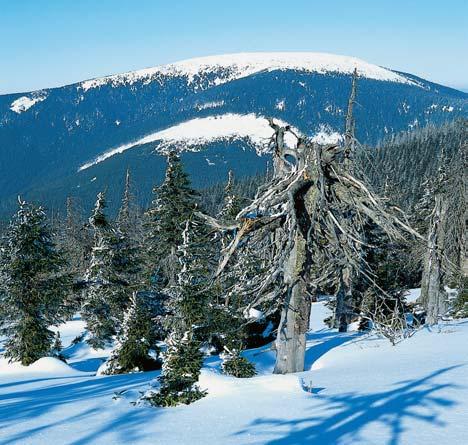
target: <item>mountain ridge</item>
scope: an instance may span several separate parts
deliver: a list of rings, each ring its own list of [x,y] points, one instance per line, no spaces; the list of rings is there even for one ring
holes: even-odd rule
[[[368,62],[356,57],[339,55],[328,53],[303,51],[299,52],[292,51],[290,52],[280,51],[276,52],[252,52],[230,53],[190,58],[179,61],[152,66],[145,68],[121,72],[100,76],[56,86],[21,92],[4,93],[0,96],[27,95],[72,86],[85,90],[101,86],[112,80],[118,81],[126,79],[130,83],[148,78],[156,74],[176,75],[183,76],[195,75],[203,71],[212,71],[214,67],[225,69],[230,66],[236,65],[245,66],[259,64],[271,70],[283,68],[295,69],[312,72],[344,72],[350,75],[354,69],[358,67],[358,75],[379,80],[389,80],[393,77],[395,81],[405,83],[412,81],[404,78],[410,73],[402,72]],[[262,67],[250,71],[247,75],[262,71]],[[383,77],[386,71],[388,77]],[[391,72],[397,75],[392,77]]]
[[[147,70],[131,71],[129,83],[118,74],[56,88],[0,96],[0,212],[11,212],[18,192],[26,198],[35,199],[55,208],[62,207],[67,195],[78,196],[87,201],[98,190],[109,186],[117,195],[123,172],[127,166],[141,174],[136,182],[146,184],[142,193],[147,197],[150,183],[155,184],[161,181],[164,161],[161,157],[170,142],[173,148],[186,152],[187,168],[196,186],[204,186],[224,179],[227,169],[233,168],[238,176],[258,172],[265,168],[268,158],[261,145],[266,137],[264,117],[271,117],[294,126],[299,131],[310,136],[321,134],[342,134],[352,74],[356,65],[361,74],[358,80],[358,102],[355,110],[358,140],[371,145],[390,134],[430,124],[437,124],[468,115],[468,94],[424,80],[413,75],[382,68],[354,58],[317,53],[243,53],[192,59]],[[199,137],[199,133],[173,137],[181,128],[186,130],[198,122],[225,124],[227,116],[238,116],[215,137]],[[84,170],[80,168],[112,150],[127,145],[132,147]],[[168,135],[172,137],[134,145],[149,135]],[[86,82],[94,82],[93,86],[84,90],[81,86]],[[262,155],[259,159],[251,157],[249,150]],[[247,126],[236,131],[233,122]],[[249,133],[250,124],[259,134]]]

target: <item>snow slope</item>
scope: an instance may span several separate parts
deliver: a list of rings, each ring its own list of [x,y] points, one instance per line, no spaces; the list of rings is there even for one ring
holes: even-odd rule
[[[241,114],[228,113],[220,115],[192,119],[160,131],[148,135],[135,141],[116,147],[101,154],[93,160],[82,165],[78,171],[84,170],[118,154],[142,145],[157,142],[156,151],[163,152],[168,148],[188,150],[196,150],[205,145],[215,141],[244,139],[257,149],[258,154],[264,153],[273,132],[266,118],[253,113]],[[320,130],[311,138],[315,141],[323,144],[330,143],[337,143],[343,138],[340,134],[329,129],[325,126],[321,126]],[[292,134],[287,133],[284,140],[288,146],[294,146],[296,139]],[[284,126],[289,124],[279,119],[274,119],[277,124]],[[292,127],[296,134],[301,134],[298,129]]]
[[[226,114],[201,118],[196,118],[148,135],[138,140],[117,147],[103,153],[93,160],[81,166],[78,171],[84,170],[105,160],[135,147],[158,141],[157,150],[162,152],[166,148],[172,146],[178,148],[182,147],[187,150],[198,148],[202,145],[219,140],[245,139],[261,150],[268,142],[273,133],[266,119],[253,113],[243,115],[239,114],[228,113]],[[276,120],[279,125],[286,125],[284,121]],[[289,137],[286,142],[295,143]]]
[[[433,330],[425,329],[394,348],[384,339],[356,333],[340,334],[325,328],[322,321],[328,310],[321,303],[314,303],[312,310],[311,331],[308,337],[306,364],[307,372],[284,376],[271,375],[275,355],[267,347],[248,351],[247,355],[256,363],[259,375],[253,379],[239,380],[219,374],[219,358],[207,358],[200,382],[201,386],[209,390],[208,396],[192,405],[166,409],[158,409],[130,404],[158,373],[97,377],[79,373],[74,375],[20,375],[6,374],[2,363],[0,367],[0,444],[58,444],[156,444],[193,445],[204,444],[334,445],[355,444],[396,445],[465,444],[468,431],[468,355],[466,347],[468,336],[468,320],[443,324]],[[82,345],[80,351],[66,349],[71,367],[81,368],[83,360],[96,359],[96,353]],[[68,322],[60,331],[70,334],[73,329]],[[120,398],[113,400],[114,393],[124,391]],[[74,327],[80,329],[79,320],[74,320]]]
[[[417,85],[414,81],[388,69],[374,65],[357,58],[353,57],[322,53],[306,52],[260,52],[256,53],[243,53],[212,56],[189,59],[171,64],[84,81],[78,87],[85,91],[105,85],[117,86],[122,85],[130,85],[139,81],[149,83],[156,80],[162,81],[163,76],[186,78],[189,84],[198,83],[202,78],[207,78],[207,86],[215,86],[260,72],[289,69],[307,72],[351,74],[356,69],[359,76],[377,80],[396,82]]]

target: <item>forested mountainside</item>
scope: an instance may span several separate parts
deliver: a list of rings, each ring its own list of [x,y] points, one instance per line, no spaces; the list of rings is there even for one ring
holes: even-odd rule
[[[365,148],[359,152],[359,162],[369,181],[377,189],[381,191],[387,190],[392,195],[395,202],[407,211],[422,198],[427,184],[435,179],[441,160],[452,161],[459,165],[466,163],[466,149],[468,138],[468,121],[464,118],[439,126],[430,125],[417,131],[403,132],[392,136],[374,148]],[[465,147],[465,158],[457,157],[461,147]]]
[[[264,117],[274,117],[295,127],[305,134],[319,138],[338,138],[342,135],[352,72],[357,68],[359,100],[355,108],[356,134],[361,143],[373,145],[391,134],[468,116],[468,94],[406,74],[379,67],[355,58],[315,53],[253,53],[194,59],[170,65],[82,82],[73,85],[21,94],[0,95],[0,211],[4,214],[12,210],[18,193],[29,199],[38,200],[53,209],[63,209],[67,195],[88,201],[101,189],[108,186],[110,206],[116,207],[127,166],[131,169],[137,182],[140,203],[148,203],[151,187],[162,180],[164,169],[163,153],[170,148],[179,150],[195,187],[200,188],[222,181],[231,168],[238,177],[264,172],[269,156],[264,153],[269,128]]]

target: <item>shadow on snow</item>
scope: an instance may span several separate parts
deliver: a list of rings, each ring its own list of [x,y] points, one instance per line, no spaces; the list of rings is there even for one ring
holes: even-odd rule
[[[452,407],[457,403],[449,399],[441,397],[436,394],[440,391],[448,388],[458,388],[452,383],[437,383],[432,380],[447,373],[460,366],[452,366],[434,372],[422,378],[410,381],[397,382],[394,388],[387,391],[365,394],[348,393],[341,395],[330,396],[319,394],[313,396],[315,401],[319,400],[319,411],[325,410],[327,414],[322,416],[307,416],[297,419],[289,420],[270,418],[259,418],[252,422],[248,428],[237,433],[240,436],[247,433],[251,435],[272,434],[277,438],[265,438],[261,443],[268,445],[337,445],[347,443],[362,443],[366,441],[361,436],[364,429],[376,425],[386,427],[389,432],[387,444],[394,445],[403,444],[401,435],[405,430],[405,421],[414,419],[441,427],[445,425],[439,418],[439,409]]]
[[[15,383],[19,386],[28,383],[33,383],[45,380],[53,381],[52,385],[45,387],[21,390],[0,394],[0,431],[12,425],[27,421],[52,412],[57,412],[57,420],[53,422],[29,429],[25,428],[21,431],[11,435],[7,438],[0,433],[0,445],[21,443],[23,440],[32,438],[60,425],[66,435],[67,425],[78,420],[84,425],[96,416],[102,416],[108,420],[103,422],[97,428],[85,431],[84,435],[66,439],[70,445],[84,445],[93,443],[107,433],[118,434],[122,443],[134,443],[144,432],[141,426],[147,419],[149,410],[142,407],[131,410],[121,410],[117,409],[104,412],[97,401],[94,406],[92,401],[105,396],[111,405],[113,403],[111,399],[114,392],[125,389],[130,390],[141,386],[148,382],[159,373],[149,372],[127,375],[121,375],[97,378],[83,377],[66,377],[20,381]],[[90,402],[84,408],[79,406],[70,410],[72,414],[64,417],[61,411],[65,406],[77,402]],[[151,408],[150,417],[155,417],[159,411]],[[76,380],[69,383],[68,378]]]
[[[328,352],[335,348],[351,341],[363,335],[364,334],[358,333],[338,334],[334,331],[326,331],[322,333],[321,331],[312,333],[307,335],[307,351],[306,349],[304,368],[306,370],[310,370],[315,362]],[[314,343],[310,343],[312,340]]]

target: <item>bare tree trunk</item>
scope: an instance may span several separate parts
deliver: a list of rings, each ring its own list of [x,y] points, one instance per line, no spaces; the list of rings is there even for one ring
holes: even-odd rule
[[[334,327],[338,329],[341,332],[347,332],[348,326],[351,320],[352,304],[352,268],[348,266],[343,268],[340,275],[340,285],[336,297],[336,305],[334,319]]]
[[[441,224],[445,207],[441,194],[435,195],[435,204],[427,241],[427,254],[425,262],[421,286],[421,301],[427,312],[426,321],[429,324],[437,324],[439,315],[443,314],[445,310],[445,293],[443,289],[442,268],[442,260],[443,228]]]
[[[338,290],[336,294],[336,304],[334,318],[334,327],[341,332],[347,332],[348,324],[351,322],[352,288],[354,273],[351,266],[347,264],[340,272],[340,282]],[[353,109],[356,98],[357,69],[355,68],[352,79],[351,93],[348,102],[347,114],[345,124],[345,139],[344,162],[344,167],[347,172],[353,173],[353,162],[355,147],[355,121],[353,115]],[[346,237],[342,234],[343,242],[346,242]]]
[[[302,274],[306,260],[306,243],[301,233],[297,233],[295,245],[290,255],[288,264],[285,269],[285,281],[289,283],[289,294],[284,302],[277,336],[276,345],[277,354],[274,374],[283,374],[304,371],[304,365],[306,345],[306,332],[308,331],[311,306],[311,302],[306,291],[306,286]]]

